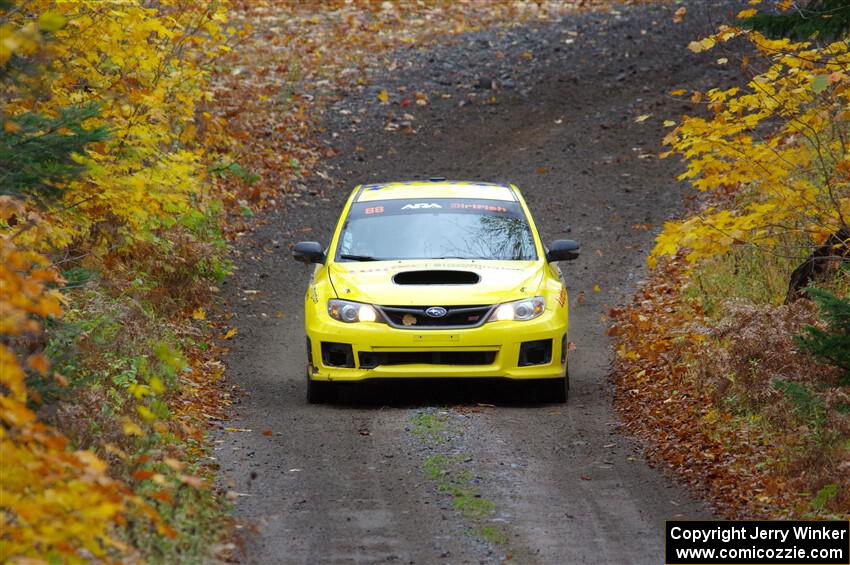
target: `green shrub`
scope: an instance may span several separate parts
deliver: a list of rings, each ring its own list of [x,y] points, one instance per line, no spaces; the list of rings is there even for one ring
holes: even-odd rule
[[[827,290],[811,287],[807,290],[819,307],[822,320],[826,323],[826,330],[811,325],[806,327],[803,334],[798,336],[796,341],[799,347],[814,356],[818,361],[838,367],[844,372],[839,383],[845,386],[850,386],[850,300],[839,297]]]

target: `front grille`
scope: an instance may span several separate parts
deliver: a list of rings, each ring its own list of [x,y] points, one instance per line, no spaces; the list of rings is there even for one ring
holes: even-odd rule
[[[399,365],[420,364],[443,365],[491,365],[495,360],[497,351],[427,351],[423,352],[359,352],[359,367],[365,369],[375,368],[380,365]]]
[[[390,325],[404,329],[441,328],[468,328],[480,326],[486,321],[494,306],[490,305],[472,305],[470,306],[455,306],[445,307],[446,312],[445,316],[435,317],[430,316],[425,313],[431,306],[415,307],[393,306],[380,306],[379,308]]]

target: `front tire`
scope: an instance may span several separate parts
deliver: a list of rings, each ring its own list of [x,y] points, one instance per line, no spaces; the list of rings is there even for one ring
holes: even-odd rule
[[[567,402],[568,398],[569,381],[567,376],[561,378],[549,379],[538,383],[538,392],[537,397],[540,402],[562,404]]]
[[[328,381],[318,381],[311,378],[310,369],[308,365],[307,376],[307,386],[306,397],[308,404],[319,404],[333,402],[336,398],[336,384]]]

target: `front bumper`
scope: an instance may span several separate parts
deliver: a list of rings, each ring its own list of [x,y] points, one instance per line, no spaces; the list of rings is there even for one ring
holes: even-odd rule
[[[307,326],[309,371],[312,379],[320,381],[359,381],[368,379],[469,377],[523,379],[559,378],[565,375],[567,326],[552,312],[548,310],[537,319],[523,322],[511,321],[487,323],[477,328],[455,329],[398,329],[383,323],[343,323],[328,317]],[[548,354],[538,346],[547,342],[552,344]],[[339,344],[330,349],[327,344]]]

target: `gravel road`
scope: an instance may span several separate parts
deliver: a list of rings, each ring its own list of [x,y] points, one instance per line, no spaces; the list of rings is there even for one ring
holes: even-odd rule
[[[618,429],[608,375],[611,358],[604,314],[625,298],[644,273],[645,257],[660,224],[681,209],[682,188],[675,180],[676,162],[657,159],[665,121],[691,109],[668,95],[673,88],[701,88],[728,78],[725,68],[712,62],[720,55],[694,56],[685,46],[744,2],[692,1],[684,24],[671,23],[678,4],[626,7],[607,13],[574,15],[557,22],[460,36],[426,51],[406,50],[393,56],[392,70],[362,89],[342,95],[325,111],[326,140],[339,152],[322,171],[330,180],[315,176],[239,244],[236,258],[238,273],[225,285],[238,329],[227,362],[227,378],[245,392],[227,425],[251,431],[217,433],[215,452],[225,482],[236,492],[235,513],[241,527],[239,558],[245,563],[663,563],[663,520],[676,517],[707,518],[713,513],[642,458],[640,447]],[[563,266],[571,297],[571,399],[566,406],[513,403],[511,390],[473,382],[359,387],[345,392],[341,403],[314,407],[305,402],[303,300],[310,270],[290,259],[289,244],[303,239],[326,242],[349,189],[361,182],[428,178],[437,175],[454,179],[512,181],[522,188],[546,242],[568,236],[583,244],[583,258]],[[454,477],[466,482],[483,509],[478,514],[454,507],[444,485]],[[403,105],[399,87],[430,93],[429,105]],[[384,88],[391,93],[391,105],[381,105],[375,94]]]

